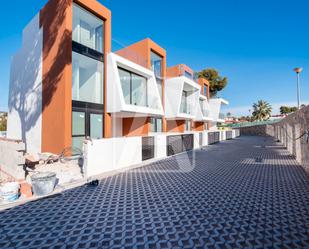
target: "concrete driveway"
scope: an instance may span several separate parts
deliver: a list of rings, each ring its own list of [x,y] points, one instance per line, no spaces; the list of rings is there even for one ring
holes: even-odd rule
[[[132,170],[101,180],[99,187],[82,186],[52,197],[23,205],[0,213],[0,248],[208,248],[309,248],[309,177],[298,163],[289,155],[285,149],[268,138],[254,137],[241,137],[234,140],[226,141],[197,151],[175,156],[142,168]]]

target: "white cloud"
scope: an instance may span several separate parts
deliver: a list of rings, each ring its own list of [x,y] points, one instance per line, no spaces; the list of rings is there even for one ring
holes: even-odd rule
[[[245,106],[239,106],[231,107],[227,106],[222,108],[222,112],[226,114],[226,113],[230,112],[232,115],[233,116],[237,116],[250,115],[252,114],[248,111],[250,110],[252,113],[252,105],[249,105]],[[280,114],[280,107],[283,106],[297,106],[297,103],[295,102],[282,102],[280,103],[270,103],[273,109],[272,113],[273,115]],[[302,101],[301,104],[309,105],[309,101]]]

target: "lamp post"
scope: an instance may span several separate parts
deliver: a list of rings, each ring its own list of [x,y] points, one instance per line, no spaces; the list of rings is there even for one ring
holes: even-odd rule
[[[303,69],[301,68],[295,68],[294,71],[296,72],[297,76],[297,99],[298,109],[300,109],[300,73],[301,73]]]

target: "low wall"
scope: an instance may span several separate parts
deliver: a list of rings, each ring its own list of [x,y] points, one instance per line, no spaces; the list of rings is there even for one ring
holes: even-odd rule
[[[21,180],[25,179],[25,172],[23,166],[24,168],[25,160],[24,156],[25,150],[25,144],[18,140],[13,140],[4,138],[0,138],[0,178],[2,181],[11,180]]]
[[[253,126],[245,127],[241,127],[240,130],[241,135],[248,136],[274,136],[274,126],[272,125],[255,125]]]
[[[84,169],[87,177],[98,175],[113,171],[119,170],[143,163],[142,156],[142,137],[117,137],[119,138],[99,139],[100,140],[87,141],[84,146],[84,152],[85,160]],[[182,136],[191,135],[193,136],[193,146],[187,150],[196,149],[209,145],[208,134],[209,132],[213,133],[215,131],[206,131],[202,132],[190,132],[183,134],[175,134],[171,133],[167,134],[161,133],[154,133],[149,135],[154,138],[154,157],[151,159],[162,159],[168,157],[168,138],[170,137],[182,135]],[[226,131],[216,131],[218,134],[218,142],[226,139]],[[232,130],[232,139],[238,136],[237,130]],[[191,143],[191,138],[186,141]],[[174,145],[177,147],[178,144]]]

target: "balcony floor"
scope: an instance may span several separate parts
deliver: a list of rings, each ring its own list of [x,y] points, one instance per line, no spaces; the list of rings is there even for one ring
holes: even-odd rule
[[[286,150],[270,138],[250,137],[241,137],[236,139],[223,142],[186,154],[182,154],[154,163],[149,166],[128,171],[102,180],[98,187],[84,186],[67,191],[60,195],[29,203],[0,213],[0,248],[281,248],[309,248],[309,177],[298,163],[288,154]]]

